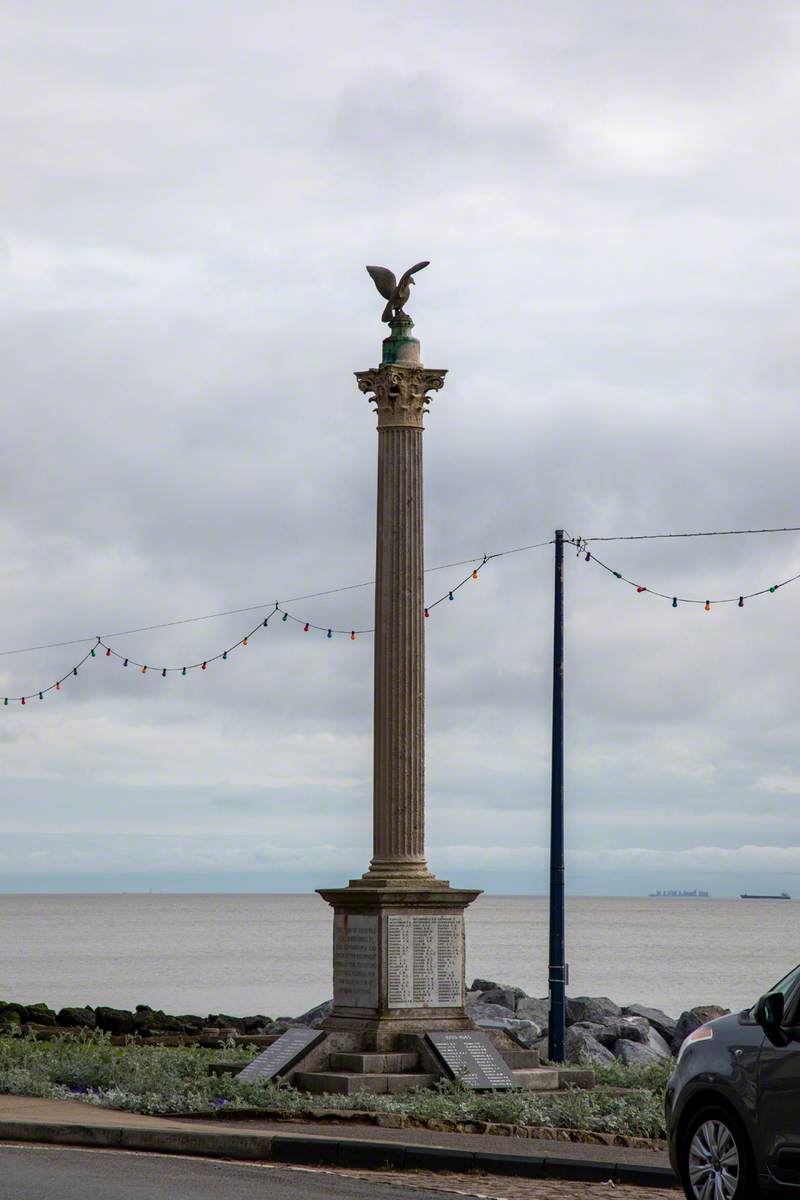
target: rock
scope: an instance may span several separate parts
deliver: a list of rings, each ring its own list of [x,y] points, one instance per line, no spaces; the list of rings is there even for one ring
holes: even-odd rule
[[[527,996],[523,996],[517,1000],[516,1011],[518,1017],[532,1020],[546,1030],[549,1025],[549,1012],[550,1006],[548,997],[539,999]]]
[[[569,1027],[574,1030],[583,1032],[593,1037],[603,1044],[611,1045],[616,1038],[612,1037],[610,1042],[604,1042],[604,1037],[607,1036],[609,1027],[587,1021],[585,1022],[578,1022]]]
[[[496,1021],[500,1019],[516,1019],[515,1009],[495,1004],[478,1003],[467,1006],[466,1011],[475,1023],[480,1025],[486,1021]]]
[[[671,1043],[675,1035],[677,1022],[659,1009],[637,1004],[623,1008],[623,1015],[637,1016],[642,1017],[654,1028],[667,1043]]]
[[[570,1027],[567,1031],[565,1045],[566,1061],[579,1065],[586,1064],[594,1066],[610,1065],[615,1061],[614,1054],[589,1033],[583,1030]]]
[[[698,1006],[681,1014],[676,1025],[676,1030],[671,1043],[671,1048],[673,1055],[677,1053],[686,1037],[702,1025],[721,1016],[729,1014],[730,1010],[711,1005],[707,1006]]]
[[[264,1032],[272,1023],[268,1016],[261,1014],[255,1015],[243,1018],[246,1033],[260,1034]]]
[[[570,1025],[583,1021],[589,1021],[596,1024],[609,1025],[621,1017],[622,1009],[607,997],[566,997],[566,1024]]]
[[[43,1003],[38,1003],[33,1005],[28,1005],[25,1009],[27,1023],[43,1026],[53,1027],[58,1024],[56,1012]]]
[[[154,1010],[138,1006],[132,1020],[132,1032],[144,1037],[158,1036],[168,1034],[180,1034],[185,1032],[184,1026],[174,1017],[170,1016],[159,1010]]]
[[[468,1015],[479,1027],[505,1030],[526,1048],[531,1048],[542,1036],[541,1027],[532,1021],[515,1016],[514,1011],[499,1005],[478,1003],[468,1006],[466,1010]]]
[[[627,1066],[638,1067],[646,1067],[662,1061],[662,1056],[647,1045],[627,1039],[619,1039],[614,1046],[614,1056]]]
[[[486,1004],[497,1004],[514,1011],[520,999],[525,998],[525,993],[519,988],[507,986],[499,986],[482,993],[480,1002]]]
[[[602,1035],[596,1035],[603,1045],[613,1048],[615,1042],[619,1040],[627,1040],[647,1045],[651,1030],[649,1024],[644,1018],[638,1017],[623,1018],[604,1027]]]
[[[333,1000],[331,999],[309,1010],[295,1019],[296,1023],[308,1026],[312,1028],[319,1028],[324,1020],[330,1015],[333,1009]]]
[[[116,1035],[124,1035],[133,1031],[134,1025],[134,1014],[128,1010],[120,1010],[102,1005],[95,1010],[96,1026],[103,1031]]]
[[[671,1053],[670,1046],[655,1028],[650,1028],[647,1046],[656,1053],[658,1054],[659,1058],[664,1059],[670,1057]]]
[[[469,991],[484,992],[495,989],[501,986],[498,983],[477,978],[476,978],[470,986]]]
[[[13,1003],[0,1002],[0,1024],[18,1026],[27,1021],[27,1016],[25,1007],[19,1004]]]
[[[205,1021],[201,1024],[208,1027],[214,1027],[234,1030],[238,1033],[245,1033],[244,1019],[232,1016],[222,1013],[216,1014],[209,1014]]]
[[[69,1028],[81,1028],[94,1029],[96,1025],[96,1019],[94,1011],[87,1007],[65,1007],[60,1010],[57,1015],[58,1026]]]

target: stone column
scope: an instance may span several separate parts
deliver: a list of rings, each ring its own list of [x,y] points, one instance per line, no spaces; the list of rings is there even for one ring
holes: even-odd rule
[[[445,370],[426,370],[419,361],[419,342],[411,336],[412,321],[400,318],[391,323],[392,335],[384,341],[383,362],[377,369],[357,373],[358,385],[376,405],[379,435],[377,509],[374,688],[373,858],[365,881],[433,878],[426,867],[424,843],[424,696],[425,692],[422,445],[423,417],[428,405],[428,392],[443,387]]]
[[[384,1051],[403,1047],[402,1038],[428,1031],[454,1031],[472,1028],[464,1009],[464,911],[480,892],[452,887],[427,871],[424,841],[424,650],[422,433],[429,392],[442,388],[446,371],[424,369],[410,318],[401,315],[390,322],[392,334],[384,340],[381,366],[356,374],[358,384],[376,406],[379,436],[375,621],[374,712],[373,855],[369,871],[343,888],[320,889],[320,895],[334,908],[333,967],[334,1009],[323,1025],[339,1046]]]

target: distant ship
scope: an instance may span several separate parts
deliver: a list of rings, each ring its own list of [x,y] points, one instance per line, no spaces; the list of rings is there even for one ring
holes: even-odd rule
[[[666,890],[664,891],[658,891],[649,894],[649,898],[709,898],[709,892],[700,890]]]
[[[745,893],[740,895],[740,898],[745,899],[785,900],[789,900],[792,897],[785,891],[777,895],[763,895],[749,894]]]

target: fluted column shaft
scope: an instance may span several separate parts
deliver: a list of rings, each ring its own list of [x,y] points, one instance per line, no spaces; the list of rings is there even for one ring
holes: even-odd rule
[[[384,361],[378,369],[357,373],[360,390],[370,393],[377,407],[379,439],[376,554],[374,712],[373,857],[366,879],[430,877],[424,857],[424,696],[425,674],[424,621],[422,432],[429,391],[442,387],[446,372],[426,369],[419,363],[419,343],[410,336],[410,320],[392,322],[392,336],[384,341]]]
[[[373,851],[372,872],[415,873],[425,870],[424,831],[424,680],[422,427],[392,426],[379,428],[375,616]]]

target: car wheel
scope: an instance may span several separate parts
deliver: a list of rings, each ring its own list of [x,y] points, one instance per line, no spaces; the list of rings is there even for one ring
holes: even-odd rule
[[[682,1182],[688,1200],[747,1200],[759,1194],[748,1139],[738,1119],[722,1107],[709,1106],[696,1113],[690,1121],[681,1142],[679,1163]]]

